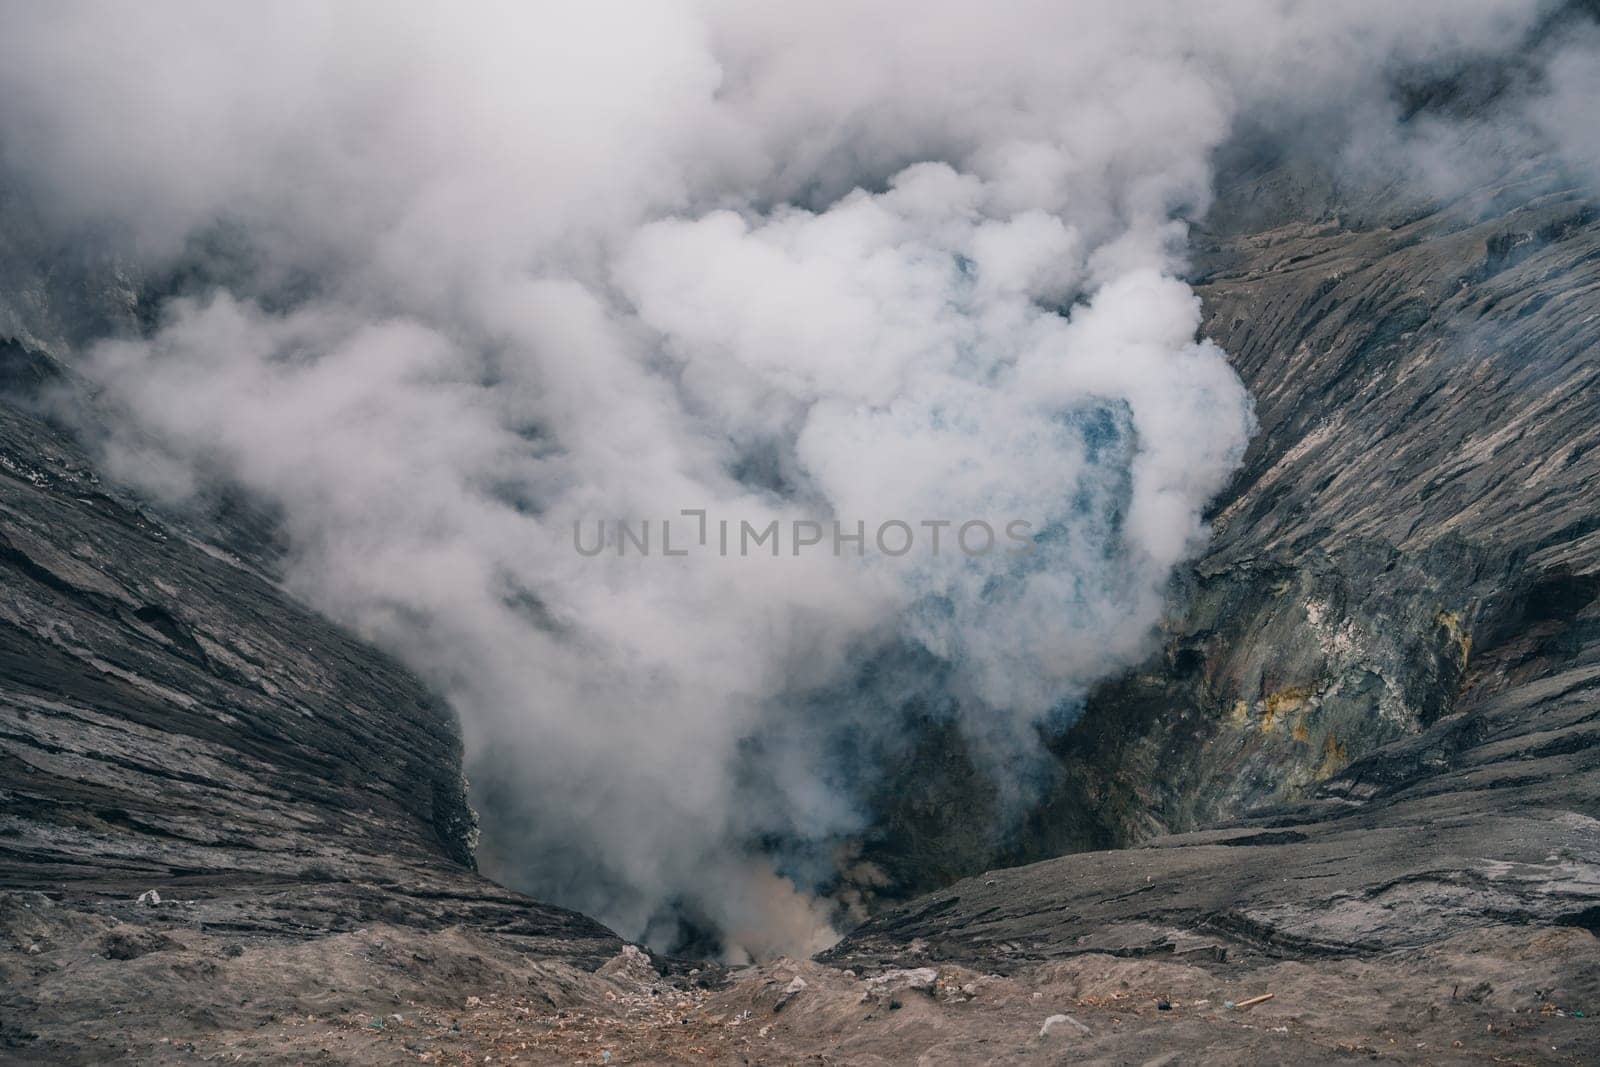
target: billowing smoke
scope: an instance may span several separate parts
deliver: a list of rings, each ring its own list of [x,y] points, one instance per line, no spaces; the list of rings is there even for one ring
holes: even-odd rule
[[[1482,57],[1522,37],[1550,5],[1527,0],[1141,2],[583,3],[50,4],[10,10],[0,50],[0,145],[7,180],[57,233],[110,239],[143,277],[169,277],[174,295],[140,335],[107,338],[79,359],[120,419],[104,447],[111,470],[173,504],[238,484],[282,514],[292,589],[398,654],[449,697],[462,718],[491,873],[668,946],[683,915],[716,931],[731,955],[817,949],[837,917],[813,893],[833,876],[833,849],[862,829],[875,752],[894,747],[908,704],[952,717],[1009,799],[1024,804],[1039,723],[1069,720],[1089,685],[1148,652],[1173,568],[1204,545],[1203,508],[1235,468],[1252,430],[1250,400],[1217,348],[1197,339],[1199,303],[1183,280],[1186,225],[1208,208],[1212,155],[1243,115],[1319,113],[1338,101],[1392,123],[1386,71]],[[781,551],[718,551],[719,522],[764,529],[777,519]],[[618,552],[618,521],[652,524],[652,553]],[[898,520],[917,540],[904,556],[879,551],[874,534]],[[996,532],[992,552],[961,551],[959,527],[980,519]],[[1565,86],[1593,83],[1581,56],[1559,68]],[[574,549],[604,521],[611,532],[597,556]],[[660,552],[665,519],[683,556]],[[1573,94],[1549,97],[1551,122]]]

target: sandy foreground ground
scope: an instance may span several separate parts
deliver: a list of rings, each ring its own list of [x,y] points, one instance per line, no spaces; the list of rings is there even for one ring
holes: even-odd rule
[[[266,942],[173,928],[138,927],[12,895],[0,949],[0,1063],[521,1064],[876,1064],[1085,1063],[1127,1064],[1340,1062],[1371,1059],[1426,1063],[1596,1063],[1600,1054],[1600,943],[1585,930],[1505,927],[1458,936],[1422,951],[1377,958],[1264,963],[1246,968],[1088,954],[997,975],[931,959],[874,975],[785,959],[735,970],[673,963],[663,975],[646,955],[630,946],[596,972],[526,956],[507,940],[453,928],[432,933],[381,925],[311,940]]]

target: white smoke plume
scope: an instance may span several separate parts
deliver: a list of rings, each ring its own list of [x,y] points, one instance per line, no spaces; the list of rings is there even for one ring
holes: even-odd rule
[[[292,589],[406,659],[459,710],[485,822],[487,870],[667,947],[682,913],[715,928],[731,955],[808,951],[827,943],[833,915],[811,892],[830,875],[825,857],[867,817],[836,751],[894,743],[898,700],[935,691],[994,769],[1026,765],[1039,721],[1070,714],[1090,684],[1147,653],[1173,568],[1204,545],[1203,509],[1237,465],[1252,428],[1249,398],[1217,348],[1197,339],[1199,303],[1183,279],[1186,224],[1207,210],[1213,154],[1242,115],[1344,101],[1386,115],[1385,70],[1493,54],[1550,9],[1534,0],[1131,2],[583,3],[67,3],[11,8],[0,44],[0,145],[5,175],[60,232],[112,232],[143,272],[192,270],[205,284],[168,302],[147,335],[105,339],[80,364],[126,417],[105,452],[114,472],[175,503],[223,482],[240,485],[282,511]],[[1026,520],[1037,537],[1032,554],[854,554],[580,556],[574,522],[676,518],[684,508],[747,522],[930,520]],[[1571,60],[1561,77],[1581,84],[1593,71]]]

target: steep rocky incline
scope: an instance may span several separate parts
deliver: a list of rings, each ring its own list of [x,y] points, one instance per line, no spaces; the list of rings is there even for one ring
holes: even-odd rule
[[[477,877],[472,870],[473,819],[460,772],[460,742],[451,713],[398,666],[297,604],[248,563],[157,520],[101,483],[71,441],[28,412],[26,399],[61,373],[50,359],[6,342],[0,355],[0,601],[0,922],[7,936],[0,962],[0,1012],[10,1019],[38,1007],[29,994],[61,966],[50,941],[119,922],[144,931],[187,929],[251,940],[313,937],[380,921],[430,929],[457,923],[507,936],[528,952],[595,962],[616,951],[618,940],[584,917],[536,904]]]
[[[832,954],[838,960],[899,959],[913,942],[935,957],[1001,969],[1100,947],[1123,953],[1336,955],[1418,945],[1456,930],[1503,922],[1600,926],[1600,471],[1600,215],[1589,196],[1538,167],[1411,217],[1287,219],[1242,232],[1223,228],[1229,205],[1280,198],[1293,177],[1272,168],[1225,185],[1216,230],[1197,236],[1207,333],[1225,347],[1256,398],[1261,430],[1233,487],[1217,507],[1213,547],[1191,574],[1163,651],[1144,668],[1100,689],[1077,727],[1055,744],[1063,773],[1016,848],[993,863],[1119,846],[969,879],[869,923]]]

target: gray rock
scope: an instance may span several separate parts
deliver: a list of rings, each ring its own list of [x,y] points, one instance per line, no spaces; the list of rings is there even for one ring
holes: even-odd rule
[[[261,559],[226,550],[172,521],[162,521],[100,481],[79,447],[31,408],[31,399],[63,377],[57,364],[14,343],[0,343],[0,383],[19,384],[0,407],[0,704],[0,891],[48,890],[57,901],[118,922],[225,929],[256,936],[308,937],[382,921],[431,929],[465,922],[517,939],[535,953],[601,962],[621,948],[619,939],[594,922],[558,908],[544,907],[475,876],[472,855],[475,818],[465,798],[458,731],[449,710],[397,664],[293,601],[275,584]]]
[[[1068,1034],[1085,1035],[1089,1033],[1089,1028],[1077,1020],[1066,1014],[1056,1014],[1048,1017],[1040,1028],[1039,1037],[1046,1038]]]
[[[904,992],[919,992],[932,994],[936,986],[938,973],[935,968],[924,967],[905,969],[893,969],[865,979],[865,983],[872,992],[884,994]]]
[[[1592,281],[1600,251],[1600,215],[1582,195],[1534,168],[1452,207],[1389,226],[1285,219],[1260,232],[1201,235],[1197,262],[1209,333],[1225,346],[1256,397],[1261,430],[1232,488],[1217,505],[1213,547],[1187,578],[1165,648],[1142,669],[1100,688],[1079,725],[1055,744],[1062,773],[1014,847],[969,856],[969,871],[1086,848],[1096,850],[962,882],[868,922],[829,957],[890,965],[921,939],[932,958],[998,969],[1095,949],[1125,955],[1193,952],[1319,958],[1423,944],[1456,930],[1503,922],[1600,926],[1600,525],[1593,498],[1600,471],[1594,403],[1600,381],[1600,289]],[[1254,199],[1271,175],[1223,183],[1222,198]]]

